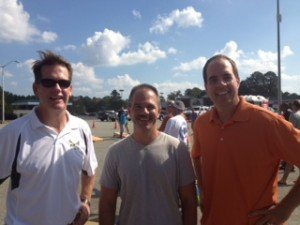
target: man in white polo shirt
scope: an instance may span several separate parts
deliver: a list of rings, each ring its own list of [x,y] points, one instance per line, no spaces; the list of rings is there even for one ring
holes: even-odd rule
[[[176,100],[171,106],[173,109],[174,116],[168,120],[164,132],[178,139],[186,144],[188,144],[188,125],[184,114],[185,106],[183,102],[179,100]]]
[[[12,122],[0,131],[0,183],[10,176],[12,181],[7,194],[7,213],[5,221],[6,225],[60,225],[73,224],[80,225],[86,222],[90,213],[89,203],[94,183],[94,176],[97,163],[90,128],[86,122],[70,114],[67,110],[67,104],[72,92],[71,82],[72,78],[72,69],[70,64],[62,57],[51,52],[40,52],[40,60],[35,61],[32,68],[35,78],[33,85],[33,91],[40,102],[38,107],[34,108],[32,112],[25,116]],[[77,192],[81,181],[81,193]]]

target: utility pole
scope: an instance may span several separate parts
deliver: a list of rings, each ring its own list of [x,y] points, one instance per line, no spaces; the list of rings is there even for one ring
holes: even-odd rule
[[[282,99],[281,84],[281,62],[280,45],[280,23],[282,19],[280,12],[280,9],[279,0],[277,0],[277,47],[278,65],[278,111],[282,103]]]

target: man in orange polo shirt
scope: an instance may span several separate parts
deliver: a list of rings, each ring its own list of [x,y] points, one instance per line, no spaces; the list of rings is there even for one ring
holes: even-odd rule
[[[202,225],[281,225],[287,220],[293,211],[300,203],[300,179],[298,179],[293,188],[282,201],[278,203],[278,167],[281,159],[300,167],[300,132],[294,128],[289,122],[285,121],[275,114],[260,107],[248,103],[242,98],[238,96],[238,90],[240,83],[238,72],[235,62],[226,56],[222,55],[217,55],[208,60],[203,70],[203,76],[206,90],[215,107],[210,111],[202,115],[196,120],[194,130],[194,142],[192,153],[202,195],[202,209],[203,215],[201,221]]]

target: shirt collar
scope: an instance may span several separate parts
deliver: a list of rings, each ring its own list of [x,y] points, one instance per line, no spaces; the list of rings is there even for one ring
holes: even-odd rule
[[[33,129],[37,129],[41,127],[45,127],[46,125],[41,122],[38,117],[36,113],[37,106],[35,107],[34,107],[32,111],[31,111],[29,116],[31,117],[31,124]],[[65,131],[66,127],[68,129],[76,129],[78,126],[76,122],[72,122],[74,119],[72,115],[66,110],[67,116],[68,117],[68,121],[64,129]]]
[[[250,103],[247,103],[245,99],[244,98],[240,96],[239,98],[240,100],[236,108],[236,110],[232,117],[229,121],[229,122],[238,121],[242,122],[245,121],[249,120],[250,115],[250,111],[248,110]],[[209,122],[220,122],[220,120],[216,109],[215,106],[210,114]]]

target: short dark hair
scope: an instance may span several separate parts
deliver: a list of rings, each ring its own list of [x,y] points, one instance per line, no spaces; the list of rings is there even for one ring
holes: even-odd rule
[[[133,87],[129,95],[129,101],[128,99],[129,107],[131,106],[132,99],[134,95],[138,90],[143,89],[148,89],[154,92],[157,97],[158,101],[158,105],[160,109],[160,100],[159,95],[157,90],[154,86],[149,84],[143,83],[144,84],[140,84]]]
[[[36,84],[37,83],[42,79],[41,69],[42,71],[43,66],[45,66],[60,65],[66,67],[69,73],[69,78],[71,82],[72,80],[72,76],[73,70],[70,63],[61,56],[54,53],[50,51],[38,51],[40,58],[40,60],[36,60],[33,64],[32,68],[34,75]]]
[[[219,59],[224,59],[230,62],[231,66],[232,66],[233,72],[236,78],[240,80],[238,70],[236,64],[232,59],[225,55],[219,54],[214,56],[209,59],[208,59],[203,68],[203,78],[205,85],[207,82],[207,69],[209,64],[213,61]]]

